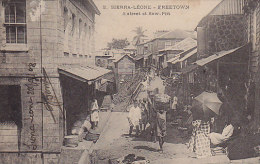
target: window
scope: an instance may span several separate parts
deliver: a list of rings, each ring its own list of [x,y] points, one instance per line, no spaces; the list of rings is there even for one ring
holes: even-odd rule
[[[68,52],[64,52],[64,55],[65,57],[69,57],[69,53]]]
[[[76,18],[75,14],[72,14],[72,23],[71,34],[74,35],[75,23],[75,16]]]
[[[166,41],[165,44],[165,49],[170,47],[171,45],[172,47],[171,41]]]
[[[6,3],[5,10],[5,17],[6,37],[6,43],[20,44],[24,44],[27,42],[26,31],[26,1],[24,0],[17,0],[15,1],[9,1]]]
[[[79,19],[79,38],[81,38],[82,28],[82,21],[83,20]]]

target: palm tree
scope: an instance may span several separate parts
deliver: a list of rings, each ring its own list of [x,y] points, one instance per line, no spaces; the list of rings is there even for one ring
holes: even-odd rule
[[[134,36],[133,41],[133,45],[135,45],[135,46],[139,44],[140,44],[142,38],[147,36],[143,34],[148,30],[143,30],[143,28],[139,26],[138,28],[137,26],[135,30],[133,30],[136,34],[136,36]]]

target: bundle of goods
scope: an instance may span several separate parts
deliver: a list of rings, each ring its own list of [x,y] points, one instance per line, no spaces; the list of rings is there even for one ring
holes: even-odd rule
[[[154,105],[155,109],[159,109],[163,108],[164,110],[168,110],[170,107],[170,97],[168,95],[164,94],[156,94],[154,97]]]
[[[145,157],[139,156],[135,156],[135,154],[129,154],[126,156],[122,157],[118,159],[109,159],[109,164],[146,164],[150,163],[150,161],[145,159]]]

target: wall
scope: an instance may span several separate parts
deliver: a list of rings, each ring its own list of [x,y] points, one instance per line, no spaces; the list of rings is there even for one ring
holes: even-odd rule
[[[100,67],[107,68],[108,68],[108,63],[109,65],[108,61],[108,58],[112,57],[110,56],[96,56],[95,59],[95,65]]]
[[[246,17],[243,15],[230,15],[214,16],[210,15],[212,16],[208,16],[208,19],[206,27],[207,42],[206,51],[206,55],[211,55],[215,53],[215,52],[219,52],[223,50],[229,50],[243,45],[247,43],[247,28]]]
[[[248,29],[249,34],[249,38],[252,44],[252,50],[250,59],[250,72],[252,77],[253,83],[250,85],[254,86],[251,88],[254,88],[253,94],[254,98],[252,97],[254,105],[254,110],[253,115],[255,122],[255,127],[258,127],[259,129],[260,117],[260,104],[258,100],[259,100],[260,96],[260,78],[259,74],[260,68],[259,62],[260,63],[259,53],[260,49],[260,6],[259,2],[256,6],[255,10],[252,12],[253,14],[248,15],[248,25],[249,31]]]
[[[127,57],[122,58],[117,64],[118,68],[118,74],[134,74],[135,70],[135,65],[134,61],[133,61]]]
[[[71,11],[75,13],[75,18],[81,18],[83,23],[90,21],[89,25],[94,29],[94,24],[91,10],[84,13],[69,0],[26,0],[27,45],[7,45],[5,39],[5,28],[2,24],[4,23],[4,6],[2,6],[3,0],[0,0],[0,85],[19,85],[21,89],[22,119],[21,144],[21,152],[47,152],[58,153],[61,151],[61,147],[63,140],[64,127],[62,99],[60,82],[57,68],[62,66],[76,64],[85,65],[89,65],[89,54],[83,52],[83,47],[78,46],[70,47],[68,56],[64,54],[64,50],[65,44],[64,40],[65,36],[64,31],[65,22],[64,11],[64,5]],[[13,153],[9,154],[0,154],[2,159],[18,160],[23,161],[17,163],[41,163],[43,159],[47,163],[56,163],[60,155],[52,154],[45,154],[41,157],[36,153],[24,153],[25,158],[20,157],[17,159],[17,154]],[[74,37],[70,37],[66,38],[74,45],[80,45],[80,38],[75,38],[80,35],[76,31]],[[94,48],[93,41],[94,37],[87,41],[90,48],[84,51],[89,51]],[[45,99],[41,99],[44,94]],[[76,56],[72,56],[75,52]],[[46,72],[41,68],[45,68]],[[31,157],[36,159],[30,159]]]

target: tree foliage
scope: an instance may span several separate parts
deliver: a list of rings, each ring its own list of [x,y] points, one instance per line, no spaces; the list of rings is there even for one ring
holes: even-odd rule
[[[147,30],[143,30],[143,28],[141,27],[137,27],[135,28],[137,29],[133,30],[136,34],[133,39],[133,45],[135,45],[135,46],[139,44],[140,44],[142,38],[147,36],[144,34]]]
[[[117,39],[113,38],[112,41],[107,44],[108,49],[122,49],[126,47],[130,44],[128,40],[126,39],[128,38],[122,39]]]

